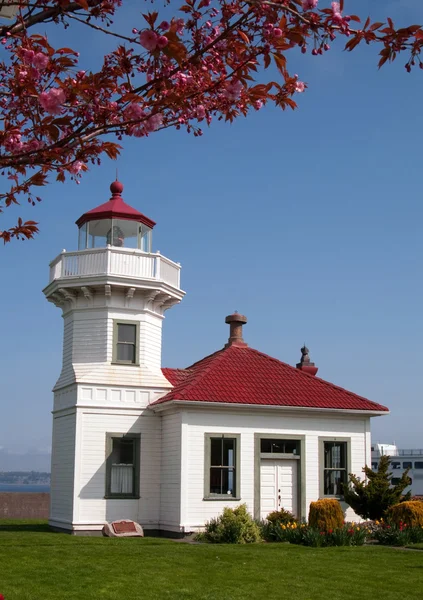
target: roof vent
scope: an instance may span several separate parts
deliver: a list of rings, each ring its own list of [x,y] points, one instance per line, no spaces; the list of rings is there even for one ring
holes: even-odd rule
[[[227,343],[224,348],[227,348],[231,346],[242,347],[246,347],[249,345],[244,342],[242,335],[242,329],[243,325],[247,323],[247,316],[242,315],[235,311],[233,314],[229,315],[225,318],[225,323],[230,324],[230,335]]]

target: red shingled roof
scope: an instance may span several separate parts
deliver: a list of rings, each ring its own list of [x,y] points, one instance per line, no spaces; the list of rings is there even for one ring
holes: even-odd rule
[[[346,410],[371,411],[389,411],[386,407],[355,394],[333,384],[304,372],[254,349],[233,345],[219,351],[184,369],[163,369],[164,375],[175,388],[151,405],[157,405],[172,401],[210,402],[215,403],[278,406]]]

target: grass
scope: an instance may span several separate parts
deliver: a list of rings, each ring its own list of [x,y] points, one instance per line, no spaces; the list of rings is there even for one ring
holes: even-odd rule
[[[263,598],[267,600],[344,600],[350,598],[396,600],[406,594],[407,600],[421,600],[423,585],[423,562],[421,553],[377,547],[315,549],[284,544],[262,544],[243,546],[195,545],[154,538],[136,539],[84,538],[49,532],[47,525],[39,521],[22,522],[0,521],[0,591],[7,600],[119,600],[143,599],[248,600]]]
[[[411,544],[406,547],[413,549],[423,550],[423,543],[414,543],[416,544]]]

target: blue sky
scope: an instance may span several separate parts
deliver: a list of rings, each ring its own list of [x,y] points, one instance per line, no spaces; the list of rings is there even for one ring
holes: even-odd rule
[[[306,342],[323,378],[390,407],[392,416],[373,419],[373,440],[399,443],[404,447],[423,447],[421,424],[423,413],[423,386],[421,374],[422,304],[422,229],[421,154],[423,72],[417,69],[408,75],[404,69],[405,57],[377,71],[377,48],[363,47],[348,55],[336,47],[322,57],[292,56],[292,70],[310,85],[306,93],[298,97],[299,109],[293,113],[267,108],[231,125],[216,123],[199,139],[177,131],[160,132],[145,140],[126,140],[124,152],[117,163],[107,160],[84,176],[81,185],[54,183],[42,190],[43,204],[8,210],[1,218],[2,226],[12,222],[17,214],[40,221],[41,233],[33,242],[16,242],[0,249],[2,282],[0,300],[1,338],[0,357],[1,373],[0,446],[22,451],[50,447],[52,389],[61,367],[62,321],[59,310],[45,300],[41,292],[48,280],[48,264],[63,248],[74,250],[77,246],[76,219],[87,210],[107,200],[117,165],[126,201],[157,222],[152,246],[183,266],[182,285],[188,294],[181,304],[166,313],[163,342],[163,366],[184,367],[223,346],[229,334],[223,318],[235,309],[249,316],[244,338],[252,346],[293,365],[300,359],[300,346]],[[423,4],[418,0],[378,2],[355,0],[353,12],[379,20],[389,14],[399,26],[423,22]],[[121,17],[122,23],[142,27],[133,2],[129,2]],[[108,41],[95,42],[94,63]],[[76,43],[77,31],[67,33],[66,45]]]

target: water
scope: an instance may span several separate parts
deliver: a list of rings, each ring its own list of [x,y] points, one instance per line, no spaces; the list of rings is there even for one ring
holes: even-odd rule
[[[46,484],[45,485],[19,484],[4,484],[0,483],[0,492],[46,492],[50,493],[50,485]]]

